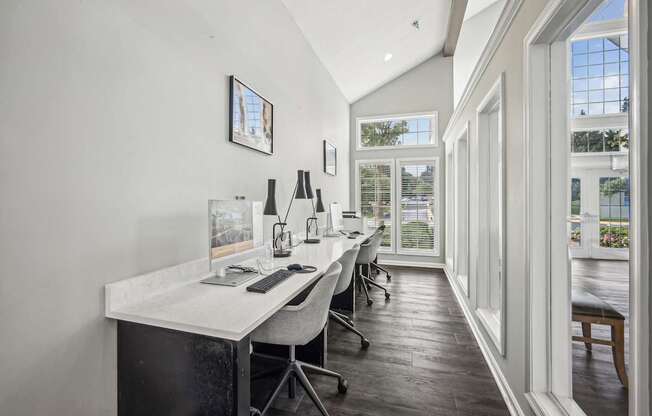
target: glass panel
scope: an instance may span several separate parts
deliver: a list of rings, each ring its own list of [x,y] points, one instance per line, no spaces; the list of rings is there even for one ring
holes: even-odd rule
[[[618,101],[614,102],[605,102],[604,105],[604,113],[607,114],[611,114],[620,113],[621,111],[621,103]]]
[[[421,117],[409,117],[372,121],[364,121],[360,123],[360,142],[362,147],[396,146],[405,145],[430,144],[431,132],[433,117],[423,116]],[[419,137],[423,137],[429,140],[421,142]],[[423,135],[417,135],[417,133],[426,133]]]
[[[581,79],[583,80],[577,80],[573,81],[574,91],[586,91],[588,88],[588,81],[585,79]]]
[[[575,92],[573,95],[573,102],[576,104],[580,104],[588,102],[588,97],[587,92]]]
[[[582,41],[577,41],[572,43],[572,53],[574,54],[578,54],[587,53],[588,51],[588,41],[584,40]]]
[[[602,77],[604,74],[604,69],[603,65],[592,65],[592,66],[581,68],[576,68],[576,70],[580,69],[584,69],[588,68],[588,77],[594,78],[595,77]]]
[[[571,178],[571,185],[570,212],[571,216],[570,225],[569,246],[573,247],[581,247],[582,227],[580,214],[581,212],[581,180],[578,178]]]
[[[577,132],[572,132],[571,137],[571,151],[577,153],[582,153],[588,151],[588,133],[584,131],[579,131]]]
[[[573,69],[573,77],[574,79],[583,78],[587,78],[588,76],[588,67],[584,66],[582,67],[577,67]],[[594,76],[602,76],[602,73],[598,74],[591,75]],[[602,70],[602,66],[598,66],[598,67],[600,69],[600,73]],[[595,67],[590,67],[593,68]]]
[[[588,142],[589,152],[604,152],[604,134],[600,131],[591,131],[587,133],[589,137]]]
[[[603,49],[603,39],[601,38],[597,38],[595,39],[589,39],[588,42],[588,48],[589,52],[601,52]]]
[[[589,22],[604,21],[619,19],[623,19],[626,15],[627,5],[627,0],[610,0],[603,3],[588,19]]]
[[[392,201],[393,184],[391,178],[391,164],[387,163],[371,163],[359,165],[360,195],[359,199],[361,214],[369,229],[372,230],[384,224],[386,228],[382,245],[384,247],[391,247]]]
[[[588,61],[589,59],[589,65],[592,65],[603,64],[603,55],[602,51],[597,53],[590,53],[589,56]]]
[[[603,78],[591,78],[593,79],[589,79],[588,82],[589,90],[603,89]]]
[[[591,103],[593,104],[589,104],[589,110],[588,114],[591,115],[599,115],[604,114],[604,107],[602,103]]]
[[[589,92],[589,102],[595,103],[596,102],[600,102],[600,103],[604,101],[604,90],[595,90]]]
[[[401,248],[431,251],[434,249],[434,174],[434,164],[421,163],[401,166],[401,231],[400,242]]]
[[[585,104],[582,104],[578,105],[574,105],[573,108],[573,115],[577,117],[578,116],[586,116],[588,113],[587,105]]]
[[[629,177],[600,177],[600,246],[607,248],[629,248],[630,192]]]
[[[620,92],[621,91],[617,88],[614,89],[608,89],[604,90],[604,100],[607,101],[617,101],[621,98],[619,96]]]

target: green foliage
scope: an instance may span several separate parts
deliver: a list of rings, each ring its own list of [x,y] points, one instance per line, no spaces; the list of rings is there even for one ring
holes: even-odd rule
[[[399,143],[400,136],[409,131],[408,125],[407,121],[403,120],[399,122],[386,121],[362,123],[361,130],[361,139],[362,145],[366,147],[385,146],[393,146]]]
[[[600,182],[600,193],[606,197],[610,197],[620,192],[628,192],[629,188],[628,178],[622,177],[614,177]]]
[[[622,226],[617,226],[613,227],[608,225],[600,225],[600,247],[617,248],[629,248],[629,228]]]

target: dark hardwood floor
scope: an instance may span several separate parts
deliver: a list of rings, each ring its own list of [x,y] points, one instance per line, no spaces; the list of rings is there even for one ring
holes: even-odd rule
[[[348,394],[337,394],[337,381],[321,376],[308,375],[332,416],[417,416],[452,415],[456,416],[509,415],[507,408],[458,305],[447,280],[440,270],[391,268],[392,280],[386,285],[392,293],[391,301],[386,302],[380,290],[371,291],[375,303],[369,308],[361,295],[357,302],[356,326],[372,341],[368,350],[361,350],[359,338],[333,323],[329,324],[328,345],[328,367],[345,375],[349,382]],[[314,415],[320,414],[305,394],[295,411],[272,409],[273,416]],[[385,285],[385,278],[382,274],[377,280]]]
[[[628,392],[619,381],[613,364],[611,348],[607,346],[593,345],[593,352],[588,354],[583,344],[573,342],[573,390],[575,400],[589,416],[607,415],[614,416],[626,416],[628,412]],[[584,289],[606,301],[626,317],[625,326],[626,352],[626,363],[629,363],[629,312],[628,308],[629,300],[629,292],[628,261],[613,261],[582,259],[574,259],[573,264],[573,285]],[[593,326],[593,336],[599,338],[610,339],[610,329],[605,326]],[[575,334],[580,335],[581,328],[578,322],[573,324]]]

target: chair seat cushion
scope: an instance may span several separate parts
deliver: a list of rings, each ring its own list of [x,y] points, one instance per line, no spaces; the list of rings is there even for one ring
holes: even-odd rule
[[[615,319],[624,320],[624,316],[615,309],[609,304],[596,296],[582,289],[574,289],[572,291],[572,312],[573,314]]]

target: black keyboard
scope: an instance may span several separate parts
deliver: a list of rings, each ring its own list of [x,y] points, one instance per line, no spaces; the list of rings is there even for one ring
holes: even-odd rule
[[[262,279],[251,285],[247,286],[246,290],[251,292],[260,293],[266,293],[274,287],[282,282],[294,274],[296,272],[288,270],[283,269],[276,271]]]

